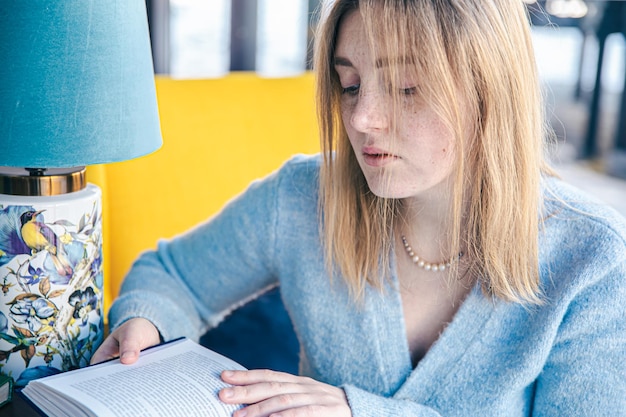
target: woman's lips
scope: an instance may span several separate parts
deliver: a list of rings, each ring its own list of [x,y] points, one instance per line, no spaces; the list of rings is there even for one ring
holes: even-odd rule
[[[381,149],[371,147],[363,148],[363,159],[366,164],[373,167],[381,167],[398,159],[398,157]]]

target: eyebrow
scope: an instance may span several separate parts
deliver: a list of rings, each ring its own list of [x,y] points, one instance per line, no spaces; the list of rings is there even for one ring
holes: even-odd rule
[[[410,64],[414,64],[415,60],[412,58],[408,56],[404,55],[392,60],[388,58],[378,58],[375,63],[376,67],[376,68],[380,68],[384,66],[389,66],[390,62],[391,61],[392,61],[397,64],[401,64],[405,65]]]

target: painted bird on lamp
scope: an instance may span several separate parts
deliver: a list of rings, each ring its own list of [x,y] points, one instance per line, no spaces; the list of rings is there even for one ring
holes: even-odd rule
[[[59,275],[64,276],[69,276],[74,272],[65,255],[62,243],[53,230],[42,221],[38,221],[37,218],[44,210],[35,211],[30,210],[20,215],[21,228],[20,230],[23,242],[31,249],[33,254],[44,250],[47,251]]]

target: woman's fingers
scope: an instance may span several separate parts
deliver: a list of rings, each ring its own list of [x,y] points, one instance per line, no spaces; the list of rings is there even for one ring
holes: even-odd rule
[[[282,382],[291,382],[300,381],[307,378],[298,376],[283,372],[274,371],[266,369],[261,369],[257,370],[247,370],[243,371],[235,370],[227,370],[222,373],[222,379],[226,382],[234,385],[251,384],[261,382],[273,381]],[[312,378],[310,381],[313,382]]]
[[[321,398],[314,394],[283,394],[277,396],[271,397],[263,401],[248,405],[243,409],[238,412],[233,414],[233,417],[239,417],[241,413],[247,417],[263,417],[272,415],[280,412],[282,416],[286,413],[293,413],[296,415],[303,412],[307,413],[299,415],[331,417],[333,414],[330,407],[331,403],[323,402]]]
[[[158,344],[160,340],[159,332],[151,322],[142,318],[135,318],[127,321],[112,332],[94,354],[91,360],[91,364],[110,359],[119,355],[122,363],[129,364],[136,362],[142,349]]]
[[[294,395],[307,392],[306,387],[298,384],[284,383],[282,382],[272,381],[270,382],[259,382],[247,385],[234,386],[221,390],[220,397],[224,402],[233,403],[241,403],[250,404],[265,400],[271,397],[283,396],[285,402],[289,402]]]
[[[350,416],[351,414],[344,391],[342,389],[307,378],[284,373],[266,370],[253,370],[249,371],[225,371],[222,375],[222,380],[233,385],[220,391],[219,396],[222,401],[229,403],[236,403],[249,404],[245,407],[232,415],[235,417],[245,415],[249,417],[266,417],[278,412],[283,416]]]
[[[252,370],[248,371],[224,371],[221,378],[227,383],[233,386],[223,389],[220,393],[220,397],[223,401],[231,403],[244,403],[248,404],[258,402],[273,396],[283,395],[287,396],[307,392],[311,390],[311,385],[317,382],[308,378],[295,376],[290,374],[268,370]],[[285,400],[290,399],[286,396]]]
[[[91,364],[99,363],[113,358],[119,355],[119,346],[117,340],[111,337],[108,337],[97,350],[92,357],[90,361]]]
[[[135,318],[126,322],[118,328],[119,332],[116,336],[119,342],[120,361],[125,364],[131,364],[137,361],[141,350],[159,343],[160,339],[159,333],[155,326],[148,320],[141,318]]]

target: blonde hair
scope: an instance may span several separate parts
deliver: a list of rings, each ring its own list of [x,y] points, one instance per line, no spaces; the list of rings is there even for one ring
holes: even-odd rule
[[[341,86],[334,68],[334,57],[338,28],[343,17],[353,9],[360,13],[375,58],[390,58],[384,75],[392,86],[399,86],[396,59],[404,59],[418,76],[420,93],[449,126],[457,141],[454,198],[449,215],[450,235],[452,239],[451,253],[457,253],[463,246],[467,251],[471,275],[480,280],[485,293],[507,301],[539,303],[538,239],[541,201],[540,186],[541,175],[551,173],[544,159],[544,143],[548,130],[543,113],[543,103],[534,57],[527,13],[521,0],[336,0],[328,3],[322,11],[317,33],[314,60],[316,75],[316,96],[323,157],[320,181],[321,229],[329,268],[337,267],[358,299],[368,284],[379,288],[389,273],[389,254],[393,244],[393,229],[402,212],[402,201],[380,198],[370,192],[343,127],[340,109]]]

